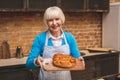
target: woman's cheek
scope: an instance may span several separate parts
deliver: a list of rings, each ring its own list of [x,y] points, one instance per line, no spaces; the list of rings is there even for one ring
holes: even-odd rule
[[[62,23],[60,22],[59,21],[58,26],[62,26]]]

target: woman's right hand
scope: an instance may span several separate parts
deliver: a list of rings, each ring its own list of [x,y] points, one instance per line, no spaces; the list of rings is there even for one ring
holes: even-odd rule
[[[35,64],[41,67],[42,67],[43,58],[39,56],[38,56],[36,60],[35,59]]]

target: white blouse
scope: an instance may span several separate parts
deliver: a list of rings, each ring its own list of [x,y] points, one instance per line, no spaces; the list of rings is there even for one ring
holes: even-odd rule
[[[53,35],[49,32],[48,33],[48,38],[51,38],[54,46],[60,46],[62,43],[63,33],[58,37],[51,36]]]

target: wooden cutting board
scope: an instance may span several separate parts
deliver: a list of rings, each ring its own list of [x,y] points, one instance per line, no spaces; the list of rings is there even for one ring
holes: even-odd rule
[[[87,48],[87,50],[96,51],[103,51],[107,52],[113,50],[112,48]]]
[[[45,71],[60,71],[73,70],[85,70],[85,66],[81,63],[83,62],[80,62],[77,58],[76,61],[76,66],[71,68],[63,68],[57,67],[52,64],[52,61],[49,60],[49,61],[43,63],[43,66],[42,66]]]

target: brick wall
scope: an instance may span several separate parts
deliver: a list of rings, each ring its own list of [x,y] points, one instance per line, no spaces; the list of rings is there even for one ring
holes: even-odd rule
[[[46,30],[46,28],[43,24],[42,19],[42,13],[30,13],[32,12],[26,13],[21,13],[23,12],[18,13],[12,12],[14,13],[0,13],[0,45],[1,45],[3,40],[8,40],[9,46],[10,44],[10,49],[12,57],[15,57],[16,47],[18,46],[22,46],[24,54],[24,55],[28,55],[30,49],[32,44],[33,40],[37,34],[45,30]]]
[[[110,0],[111,4],[113,2],[120,2],[120,0]]]
[[[43,19],[43,14],[41,13],[36,13],[28,12],[30,13],[25,13],[19,12],[21,13],[0,13],[0,43],[1,45],[3,40],[8,40],[9,46],[10,44],[10,50],[13,58],[15,55],[16,47],[18,46],[22,46],[25,55],[27,55],[28,54],[34,39],[36,35],[46,30],[48,28],[43,24],[42,17]],[[64,30],[69,32],[73,34],[77,40],[79,47],[79,49],[83,49],[87,47],[100,47],[101,45],[101,13],[65,13],[66,17],[66,21],[64,26],[63,27]]]
[[[11,12],[4,13],[6,12],[0,12],[0,47],[3,41],[3,40],[7,40],[10,46],[11,57],[15,57],[16,47],[18,46],[22,46],[23,52],[26,57],[28,55],[31,48],[31,46],[36,35],[46,30],[47,28],[43,23],[42,18],[43,20],[43,13],[31,12]],[[69,32],[73,34],[75,37],[77,41],[79,48],[80,49],[84,49],[90,47],[101,47],[102,39],[101,41],[102,33],[102,13],[65,13],[66,19],[66,21],[63,27],[64,30]]]

